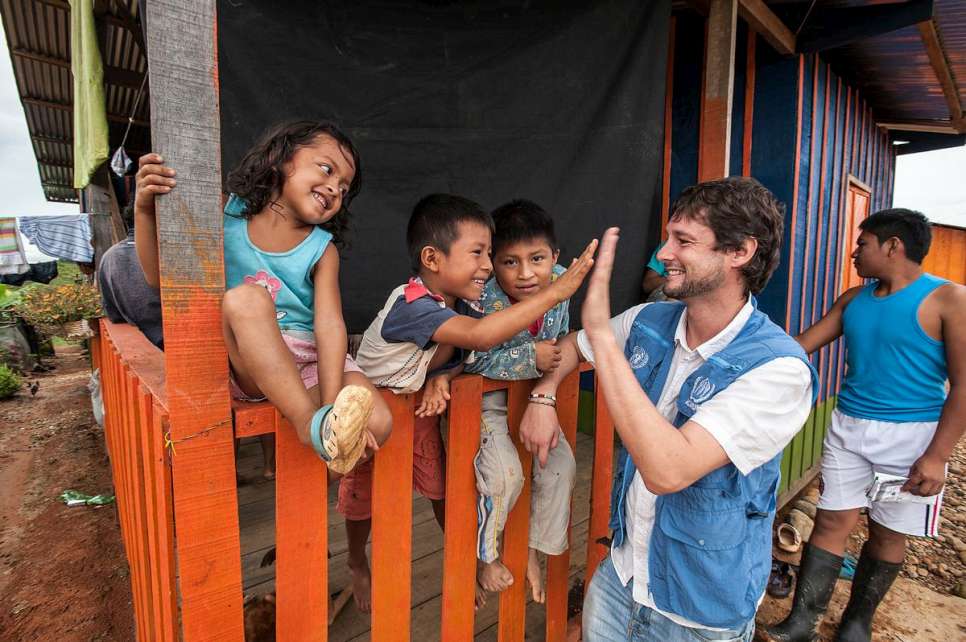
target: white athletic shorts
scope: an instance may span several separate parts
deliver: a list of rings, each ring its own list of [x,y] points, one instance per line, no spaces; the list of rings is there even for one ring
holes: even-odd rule
[[[930,503],[870,502],[866,496],[875,472],[907,476],[912,465],[924,452],[929,445],[939,422],[913,422],[897,423],[857,418],[841,413],[836,409],[833,413],[830,427],[824,441],[824,450],[821,466],[821,495],[818,507],[824,510],[843,510],[869,507],[869,518],[892,530],[909,535],[934,537],[938,535],[939,519],[942,502],[942,491]]]

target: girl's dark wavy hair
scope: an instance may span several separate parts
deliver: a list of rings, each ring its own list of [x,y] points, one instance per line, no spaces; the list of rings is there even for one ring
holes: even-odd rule
[[[349,205],[362,187],[362,168],[359,153],[347,135],[331,122],[307,120],[280,123],[265,132],[229,174],[227,180],[227,189],[245,201],[247,206],[245,217],[249,218],[262,210],[271,203],[273,196],[280,194],[285,180],[283,165],[292,159],[298,149],[313,144],[319,135],[329,135],[351,155],[355,165],[355,173],[339,212],[320,226],[333,235],[333,242],[345,247],[350,215]]]

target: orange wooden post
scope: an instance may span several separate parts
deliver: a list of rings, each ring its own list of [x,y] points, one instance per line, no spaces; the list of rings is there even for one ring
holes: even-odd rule
[[[301,642],[324,642],[327,638],[328,579],[327,570],[327,470],[324,463],[311,447],[302,444],[291,424],[276,413],[276,539],[277,552],[276,573],[276,637],[280,640],[297,640]]]
[[[595,377],[595,443],[590,514],[587,547],[585,582],[584,589],[585,593],[599,564],[608,553],[608,547],[598,541],[609,537],[610,496],[613,472],[614,428],[604,397],[600,389],[599,378]]]
[[[566,639],[567,629],[567,605],[569,581],[570,553],[569,549],[561,554],[548,557],[547,564],[546,617],[546,641],[562,641]],[[557,393],[557,413],[562,430],[576,456],[577,449],[576,438],[579,395],[579,371],[575,370],[559,385]],[[570,539],[570,529],[568,525],[568,542]],[[572,499],[571,501],[571,519],[572,517]]]
[[[156,0],[146,5],[146,36],[150,89],[151,134],[153,146],[178,173],[178,189],[158,199],[158,233],[165,348],[166,394],[170,435],[175,447],[171,458],[183,640],[187,642],[198,640],[243,640],[241,557],[233,441],[228,384],[227,354],[223,343],[220,304],[224,288],[220,140],[216,22],[216,0]],[[286,618],[284,601],[280,601],[279,618]]]
[[[371,636],[373,640],[410,640],[412,532],[412,480],[414,409],[413,395],[397,395],[385,390],[383,394],[393,415],[393,430],[391,436],[376,454],[373,473],[372,506],[372,619]]]
[[[449,435],[447,453],[446,486],[446,513],[445,517],[441,639],[450,642],[468,641],[473,639],[475,617],[474,612],[475,595],[477,515],[476,508],[477,495],[475,477],[472,473],[473,461],[479,447],[483,379],[479,376],[459,376],[452,382],[449,416]]]
[[[526,406],[528,395],[533,385],[533,381],[512,382],[507,391],[508,421],[510,433],[520,456],[524,480],[523,488],[513,508],[509,514],[504,528],[502,561],[514,578],[514,583],[500,595],[498,633],[499,642],[523,641],[525,628],[527,588],[525,578],[528,554],[532,461],[532,456],[519,442],[519,424]]]
[[[702,111],[700,119],[699,136],[698,182],[722,178],[729,175],[729,166],[731,131],[732,99],[734,78],[735,36],[737,21],[738,0],[711,0],[708,12],[702,97]]]

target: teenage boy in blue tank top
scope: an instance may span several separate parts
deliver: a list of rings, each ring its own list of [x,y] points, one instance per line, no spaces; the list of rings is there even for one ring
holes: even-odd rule
[[[863,547],[852,584],[852,591],[835,640],[870,640],[873,614],[902,566],[907,535],[936,537],[948,459],[966,427],[966,288],[923,272],[921,264],[929,249],[931,234],[928,220],[921,213],[902,208],[876,212],[860,224],[861,232],[852,256],[858,275],[873,281],[847,290],[835,303],[827,315],[796,338],[809,354],[844,335],[847,370],[824,446],[821,472],[822,490],[813,534],[805,549],[791,614],[768,632],[772,639],[784,641],[811,640],[816,624],[826,608],[840,570],[848,536],[857,523],[861,508],[868,508],[869,539]],[[903,489],[915,495],[936,498],[928,503],[870,502],[866,495],[876,472],[908,477]],[[947,378],[951,384],[947,397],[945,385]]]
[[[801,347],[757,309],[753,296],[763,288],[779,261],[784,207],[753,178],[729,178],[689,187],[674,204],[666,242],[658,256],[667,269],[666,294],[677,300],[639,305],[611,319],[608,288],[618,236],[616,227],[605,233],[582,311],[583,330],[560,340],[561,365],[540,379],[520,425],[521,441],[543,462],[558,430],[555,410],[542,401],[582,359],[591,360],[623,446],[616,465],[610,525],[614,535],[610,554],[595,572],[584,603],[583,639],[589,642],[624,640],[752,640],[756,610],[765,590],[771,563],[771,527],[775,510],[781,451],[803,425],[813,399],[814,373]]]

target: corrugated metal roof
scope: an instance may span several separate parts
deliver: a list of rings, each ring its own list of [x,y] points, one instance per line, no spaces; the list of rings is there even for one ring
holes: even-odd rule
[[[46,198],[51,201],[77,202],[77,194],[72,186],[73,164],[72,76],[70,69],[70,8],[68,0],[0,0],[0,10],[16,81]],[[140,29],[137,0],[95,0],[95,10],[104,69],[106,105],[109,123],[109,140],[112,152],[121,142],[147,67]],[[132,158],[149,148],[149,104],[146,85],[125,146]]]

